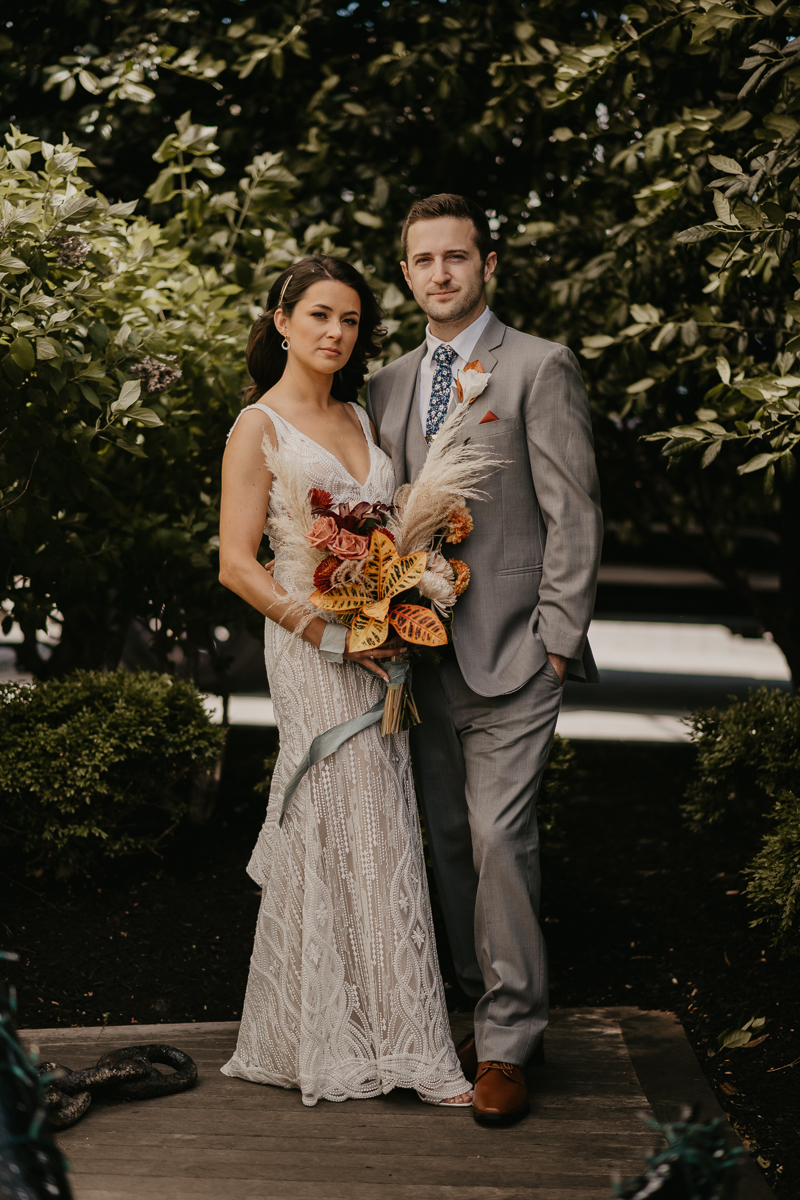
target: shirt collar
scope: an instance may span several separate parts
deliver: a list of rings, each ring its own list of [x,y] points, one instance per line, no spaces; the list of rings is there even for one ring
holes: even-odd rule
[[[437,348],[442,345],[449,345],[461,359],[468,362],[468,356],[472,351],[477,343],[492,315],[487,306],[473,322],[447,343],[437,338],[431,333],[429,324],[426,328],[427,358],[430,359]]]

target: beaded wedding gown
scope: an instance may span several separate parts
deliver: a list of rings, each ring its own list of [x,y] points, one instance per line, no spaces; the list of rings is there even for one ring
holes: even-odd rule
[[[222,1069],[228,1076],[301,1090],[303,1103],[373,1097],[397,1087],[413,1088],[431,1099],[452,1098],[468,1090],[452,1042],[437,957],[406,733],[382,738],[379,723],[357,734],[306,774],[289,802],[282,828],[277,824],[285,788],[316,735],[369,709],[386,692],[384,682],[353,662],[329,663],[313,646],[266,619],[265,656],[280,743],[265,822],[247,870],[263,890],[236,1053]],[[310,486],[327,490],[337,503],[392,502],[395,478],[391,461],[373,442],[366,413],[354,404],[369,447],[371,471],[360,486],[335,457],[266,406],[258,405],[271,416],[282,452],[300,456]],[[281,570],[281,544],[273,535],[274,579],[290,590]],[[264,531],[270,535],[270,512]]]

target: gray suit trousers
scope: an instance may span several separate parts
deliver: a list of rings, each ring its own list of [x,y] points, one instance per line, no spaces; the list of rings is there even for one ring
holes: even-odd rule
[[[459,984],[475,1005],[475,1031],[478,1060],[501,1060],[524,1067],[548,1023],[548,980],[546,947],[539,922],[540,872],[536,798],[549,754],[563,692],[550,660],[522,687],[509,694],[487,697],[470,690],[454,657],[437,667],[413,666],[413,692],[423,722],[410,732],[418,786],[432,853],[435,876]]]

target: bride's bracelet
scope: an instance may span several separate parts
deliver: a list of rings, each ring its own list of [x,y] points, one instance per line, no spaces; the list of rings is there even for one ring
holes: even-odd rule
[[[341,664],[347,643],[347,635],[348,631],[346,627],[337,623],[328,623],[323,633],[319,647],[319,651],[322,657],[330,662]]]

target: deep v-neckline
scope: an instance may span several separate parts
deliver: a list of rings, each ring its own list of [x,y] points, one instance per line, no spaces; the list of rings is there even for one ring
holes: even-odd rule
[[[275,410],[265,404],[257,404],[276,416],[300,436],[304,438],[319,449],[337,463],[349,478],[362,490],[366,487],[372,476],[375,464],[372,449],[372,445],[368,438],[362,423],[356,412],[356,417],[368,451],[369,465],[368,475],[363,483],[359,482],[337,456],[326,447],[305,433]],[[348,402],[352,409],[352,402]]]

